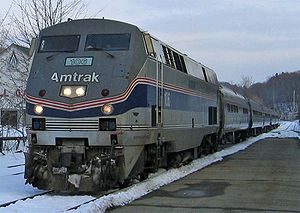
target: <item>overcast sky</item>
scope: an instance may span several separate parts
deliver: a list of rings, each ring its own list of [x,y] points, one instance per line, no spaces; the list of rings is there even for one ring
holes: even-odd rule
[[[86,16],[94,16],[99,10],[98,16],[132,23],[145,30],[156,37],[196,60],[215,70],[220,81],[239,82],[242,76],[251,76],[257,82],[262,82],[276,73],[296,71],[300,69],[300,1],[294,0],[186,0],[153,0],[149,1],[141,0],[87,0],[89,12]],[[9,7],[11,1],[7,0],[1,3],[2,10]]]

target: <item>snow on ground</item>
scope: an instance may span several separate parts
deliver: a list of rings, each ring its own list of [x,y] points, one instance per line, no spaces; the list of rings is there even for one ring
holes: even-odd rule
[[[68,209],[85,202],[93,198],[92,196],[70,196],[46,195],[42,195],[44,196],[39,196],[35,197],[32,199],[28,199],[24,201],[19,201],[16,203],[4,208],[0,208],[0,212],[3,213],[19,212],[22,213],[39,213],[62,212],[67,210]]]
[[[4,155],[0,152],[0,177],[1,181],[0,182],[0,203],[4,203],[38,193],[40,191],[35,189],[30,186],[25,184],[23,176],[24,176],[24,154],[20,151],[19,153],[15,153],[17,145],[17,141],[3,141],[3,151]],[[19,137],[26,136],[25,128],[15,129],[10,129],[0,126],[0,135],[3,137],[14,137],[12,136]],[[19,150],[23,150],[25,144],[21,141],[18,147]],[[14,166],[10,168],[10,166]]]
[[[22,127],[18,129],[3,127],[0,124],[0,136],[3,137],[26,137],[26,127]],[[15,150],[17,146],[18,148],[18,150],[23,150],[24,146],[25,148],[25,143],[21,142],[21,140],[18,144],[17,141],[9,140],[11,141],[3,141],[3,147],[2,147],[4,151],[6,151]]]
[[[1,136],[5,137],[12,136],[26,136],[26,127],[22,127],[17,129],[12,128],[2,127],[0,124],[0,132]]]
[[[1,178],[0,185],[0,203],[2,204],[11,201],[39,193],[41,191],[36,189],[29,185],[25,185],[24,174],[24,158],[23,153],[16,153],[14,154],[10,153],[6,153],[5,157],[0,154],[0,180]],[[7,168],[15,165],[21,165],[15,167]],[[0,210],[1,212],[1,207]]]
[[[268,137],[283,138],[296,138],[300,139],[300,121],[295,121],[293,122],[284,122],[276,129],[268,133]]]
[[[247,141],[243,142],[202,158],[195,160],[187,165],[177,169],[171,169],[167,171],[163,170],[151,175],[151,177],[144,181],[112,194],[100,198],[95,201],[82,206],[72,212],[103,212],[110,207],[126,205],[134,200],[159,188],[162,186],[184,177],[213,163],[219,161],[223,160],[224,157],[245,149],[252,144],[262,139],[272,137],[287,138],[296,138],[300,139],[300,124],[297,122],[283,122],[279,128],[268,133],[263,134],[257,137],[248,139]],[[24,171],[24,166],[11,168],[7,168],[6,166],[20,164],[24,163],[24,157],[22,153],[13,154],[8,153],[4,156],[0,155],[0,176],[1,180],[0,185],[0,203],[3,203],[33,194],[38,192],[42,192],[28,185],[24,185],[23,175],[10,175]],[[71,207],[89,200],[93,198],[92,196],[70,196],[44,195],[23,201],[19,201],[16,203],[4,208],[0,208],[0,212],[61,212]]]

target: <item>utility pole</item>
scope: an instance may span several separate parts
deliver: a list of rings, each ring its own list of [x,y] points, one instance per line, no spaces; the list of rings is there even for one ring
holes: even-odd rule
[[[293,112],[296,112],[296,92],[294,89],[293,94]]]
[[[297,106],[298,113],[298,117],[299,123],[300,125],[300,94],[297,95],[298,99],[298,108]]]
[[[275,109],[275,97],[274,84],[274,79],[272,82],[272,99],[273,105],[273,109]]]

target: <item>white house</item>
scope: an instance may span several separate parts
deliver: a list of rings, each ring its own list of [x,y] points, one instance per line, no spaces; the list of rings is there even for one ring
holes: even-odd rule
[[[5,49],[0,50],[0,105],[1,125],[3,126],[8,125],[12,127],[18,127],[24,124],[25,101],[24,97],[24,93],[26,85],[26,81],[29,73],[28,66],[29,68],[29,48],[23,47],[15,44],[11,44],[10,46]]]

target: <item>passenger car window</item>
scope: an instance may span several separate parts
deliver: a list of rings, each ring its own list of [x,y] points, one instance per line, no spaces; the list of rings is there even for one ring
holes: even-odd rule
[[[39,48],[39,52],[73,52],[77,50],[78,48],[80,37],[80,35],[65,35],[63,36],[43,36],[41,39],[40,45]]]
[[[129,49],[130,39],[130,34],[126,33],[124,34],[93,34],[87,35],[86,43],[85,46],[85,50],[88,51],[93,51],[97,50],[102,51],[100,50],[109,51],[116,51],[127,50]]]

